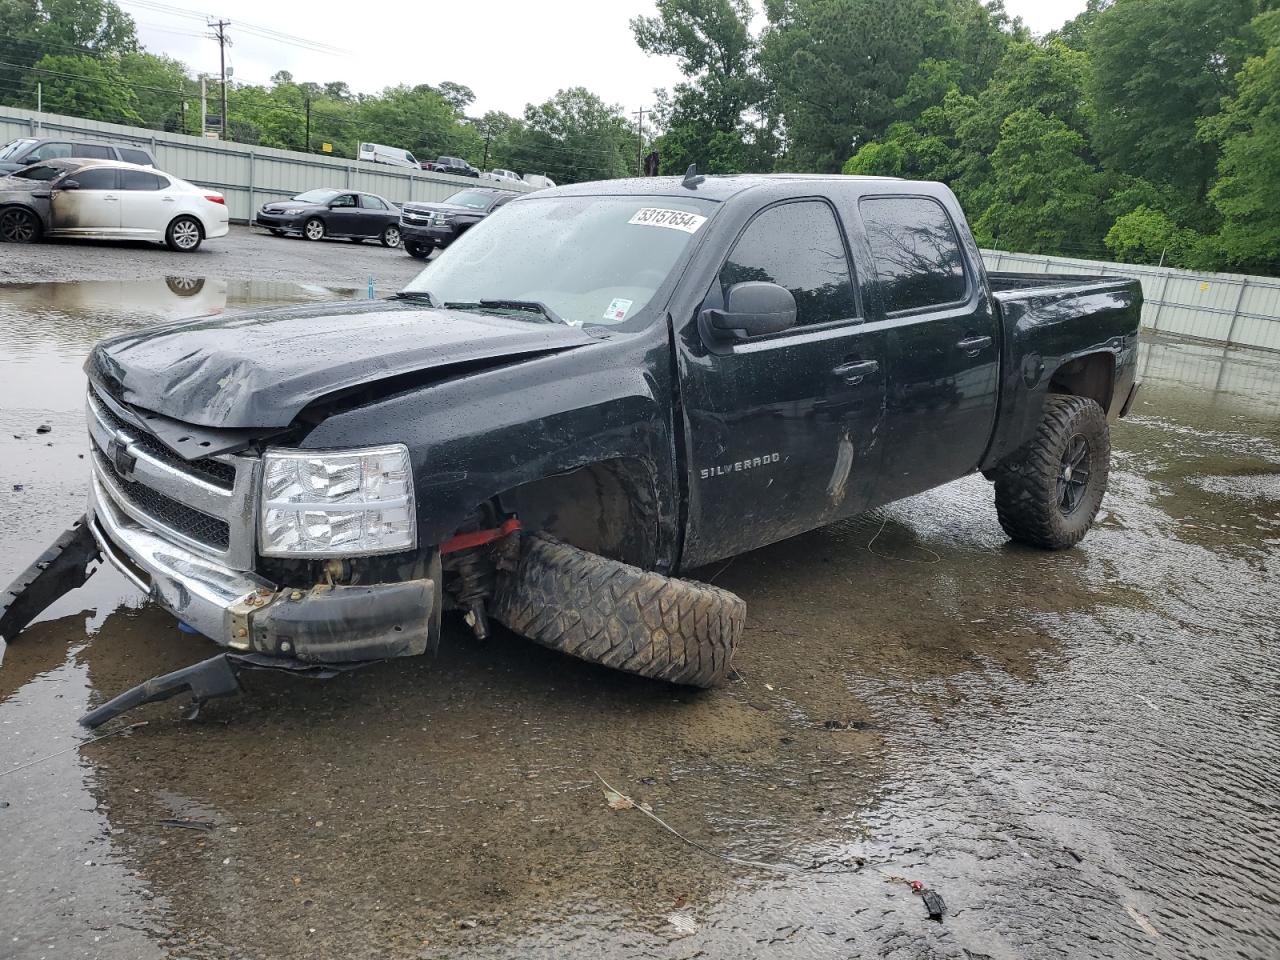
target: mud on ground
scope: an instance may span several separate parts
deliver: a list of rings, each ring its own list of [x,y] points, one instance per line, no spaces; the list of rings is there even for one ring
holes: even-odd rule
[[[1276,732],[1280,720],[1276,580],[1280,541],[1280,361],[1271,356],[1156,342],[1143,347],[1144,394],[1131,419],[1116,427],[1113,485],[1097,528],[1078,550],[1050,555],[1008,545],[997,526],[989,486],[977,477],[700,573],[747,599],[750,620],[733,685],[703,693],[638,680],[558,656],[505,633],[482,645],[453,624],[437,657],[382,664],[324,684],[250,675],[248,697],[213,703],[192,723],[176,701],[141,710],[133,733],[89,744],[74,718],[120,689],[215,653],[106,570],[5,650],[0,675],[0,957],[722,957],[1081,958],[1274,956],[1280,929]],[[79,364],[91,341],[110,332],[176,315],[330,294],[325,291],[206,278],[193,304],[161,280],[0,289],[0,581],[7,581],[82,509],[86,482]],[[635,810],[609,809],[599,776],[708,849],[768,867],[726,862],[687,845]],[[949,914],[938,924],[899,878],[921,881],[944,896]],[[173,817],[212,825],[206,830],[164,826]]]

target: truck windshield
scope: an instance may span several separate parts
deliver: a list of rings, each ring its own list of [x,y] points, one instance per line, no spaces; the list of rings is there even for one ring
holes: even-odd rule
[[[26,138],[21,138],[10,142],[0,149],[0,161],[9,160],[18,154],[26,147],[36,142],[34,139]]]
[[[487,209],[495,198],[495,194],[491,192],[470,190],[462,190],[448,197],[442,202],[447,205],[461,206],[479,210]]]
[[[646,306],[715,209],[716,203],[695,198],[574,196],[524,199],[510,204],[462,235],[406,288],[405,293],[429,293],[436,303],[474,303],[484,300],[526,301],[544,304],[571,324],[616,324],[633,317]]]

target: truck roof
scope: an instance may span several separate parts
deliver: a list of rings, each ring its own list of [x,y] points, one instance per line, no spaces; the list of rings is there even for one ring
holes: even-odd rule
[[[752,188],[788,181],[881,181],[902,179],[891,177],[856,176],[833,174],[776,173],[761,174],[706,175],[695,189],[682,186],[683,178],[678,176],[662,177],[638,177],[580,183],[538,192],[542,196],[556,195],[571,196],[594,195],[651,195],[694,196],[721,202]]]

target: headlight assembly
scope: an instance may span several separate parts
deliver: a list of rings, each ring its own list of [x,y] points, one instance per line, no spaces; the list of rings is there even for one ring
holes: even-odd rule
[[[379,447],[336,452],[312,452],[276,449],[265,452],[259,518],[259,545],[263,556],[314,558],[346,557],[398,552],[416,547],[416,529],[412,470],[407,447],[403,443]]]

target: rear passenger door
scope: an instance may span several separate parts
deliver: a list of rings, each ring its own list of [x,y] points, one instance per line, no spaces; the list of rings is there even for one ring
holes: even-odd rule
[[[690,568],[782,539],[863,509],[876,473],[885,384],[886,343],[883,330],[867,322],[839,219],[827,199],[810,197],[778,202],[758,211],[734,241],[703,304],[703,309],[722,309],[727,291],[737,283],[768,280],[790,290],[797,303],[797,325],[780,333],[729,341],[700,322],[686,328],[680,344],[681,386],[689,449],[690,507],[681,565]]]
[[[379,237],[387,225],[393,222],[390,209],[385,202],[375,195],[360,194],[359,198],[361,206],[360,225],[360,234],[367,237]]]
[[[858,204],[880,295],[880,309],[888,327],[889,360],[884,460],[875,500],[882,504],[949,482],[975,469],[987,447],[994,423],[998,398],[999,336],[997,318],[973,265],[966,259],[956,224],[943,204],[930,196],[864,196]]]
[[[159,239],[164,237],[169,222],[176,214],[176,201],[167,179],[150,171],[134,170],[120,170],[121,203],[122,207],[121,226],[123,233],[141,239]]]

